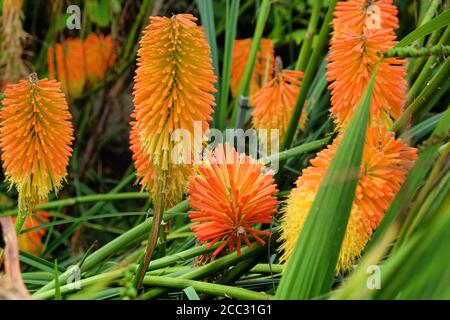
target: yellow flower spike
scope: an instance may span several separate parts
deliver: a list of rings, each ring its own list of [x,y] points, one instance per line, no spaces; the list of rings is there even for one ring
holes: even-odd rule
[[[408,172],[414,164],[417,150],[404,144],[400,139],[395,139],[394,134],[383,127],[370,127],[367,132],[359,178],[354,201],[336,269],[339,273],[346,271],[359,256],[373,232],[378,226],[400,188]],[[284,251],[283,260],[287,259],[295,246],[296,242],[318,189],[341,140],[342,134],[329,146],[318,154],[311,162],[311,166],[303,170],[302,174],[297,181],[297,186],[291,193],[284,210],[281,239],[283,243],[281,247]]]
[[[60,82],[46,79],[38,80],[36,74],[31,74],[29,80],[23,80],[16,84],[9,84],[4,91],[3,107],[0,113],[0,147],[2,151],[1,157],[6,178],[11,187],[15,186],[19,194],[19,222],[17,226],[19,230],[26,217],[33,211],[37,202],[46,198],[51,191],[57,192],[62,186],[63,181],[67,174],[67,166],[72,152],[71,145],[73,138],[73,131],[71,121],[71,117],[65,97],[60,88]]]

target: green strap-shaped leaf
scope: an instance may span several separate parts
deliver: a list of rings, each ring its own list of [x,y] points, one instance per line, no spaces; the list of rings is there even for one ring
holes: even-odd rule
[[[335,272],[335,268],[348,222],[358,180],[370,110],[370,106],[376,73],[375,72],[346,131],[333,159],[328,169],[310,210],[293,252],[288,261],[276,295],[277,299],[309,299],[317,297],[328,292],[331,288]]]
[[[407,46],[411,44],[415,41],[429,34],[450,24],[450,9],[447,9],[446,11],[431,20],[413,31],[403,38],[395,47],[403,47]]]

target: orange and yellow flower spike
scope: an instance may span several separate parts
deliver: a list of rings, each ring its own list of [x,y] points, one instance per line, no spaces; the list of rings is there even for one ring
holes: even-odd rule
[[[195,210],[188,213],[193,222],[199,222],[192,228],[200,242],[209,242],[209,247],[222,240],[222,244],[213,253],[214,257],[223,249],[228,246],[230,253],[236,248],[239,255],[243,244],[251,245],[249,238],[250,236],[263,245],[264,241],[260,236],[270,234],[255,227],[258,223],[271,223],[273,214],[277,212],[278,201],[275,195],[278,191],[271,171],[264,173],[265,169],[263,164],[244,154],[239,154],[227,144],[225,146],[219,145],[198,168],[198,174],[189,182],[189,204]]]
[[[404,144],[400,139],[395,139],[394,134],[383,127],[370,127],[367,133],[359,179],[345,237],[342,246],[337,266],[337,272],[346,271],[359,256],[373,232],[378,226],[404,181],[406,175],[414,164],[417,150]],[[341,140],[341,134],[333,143],[324,150],[318,153],[315,159],[311,160],[311,166],[303,170],[302,176],[298,178],[296,185],[291,194],[284,209],[282,224],[281,248],[284,252],[282,259],[286,261],[295,246],[296,242],[318,189]]]
[[[3,107],[0,113],[0,147],[2,151],[1,157],[6,178],[11,186],[15,186],[19,194],[19,213],[17,226],[19,230],[26,217],[33,211],[37,202],[46,198],[51,191],[57,192],[62,186],[63,181],[67,174],[67,166],[72,152],[71,145],[73,138],[73,131],[71,121],[71,117],[65,97],[61,90],[60,82],[46,79],[38,80],[36,74],[31,74],[29,80],[23,80],[16,84],[9,84],[4,92]]]
[[[196,25],[196,17],[189,14],[179,14],[171,17],[150,17],[150,23],[146,28],[140,41],[134,90],[134,103],[135,109],[132,117],[131,146],[140,181],[143,187],[151,191],[155,206],[155,215],[144,260],[137,285],[141,282],[145,269],[149,262],[156,243],[162,213],[168,204],[177,203],[182,197],[191,168],[191,163],[180,163],[176,147],[177,143],[172,135],[183,130],[190,135],[188,143],[193,151],[193,134],[196,123],[200,124],[203,131],[209,128],[208,121],[212,119],[216,78],[214,74],[210,52],[203,28]],[[184,150],[182,157],[187,156],[192,161],[192,151]]]

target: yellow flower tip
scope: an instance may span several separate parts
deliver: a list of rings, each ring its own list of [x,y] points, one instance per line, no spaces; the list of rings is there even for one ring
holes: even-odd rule
[[[4,92],[3,107],[0,113],[0,147],[2,152],[1,156],[6,179],[17,188],[20,200],[18,204],[31,210],[37,201],[44,199],[52,191],[56,192],[62,187],[62,183],[67,173],[67,165],[72,152],[71,145],[73,138],[73,131],[71,121],[71,117],[65,97],[60,88],[58,81],[45,79],[39,80],[30,78],[30,80],[23,80],[16,84],[9,84]]]
[[[245,154],[239,154],[227,144],[217,146],[217,147],[197,169],[198,173],[191,180],[188,185],[189,203],[194,210],[189,212],[189,216],[192,222],[199,222],[192,228],[200,242],[208,242],[210,247],[223,239],[223,243],[213,252],[214,257],[227,246],[230,253],[236,248],[239,255],[243,242],[251,247],[250,236],[257,240],[261,244],[265,244],[261,236],[269,234],[254,227],[260,223],[270,223],[277,210],[278,201],[275,195],[278,191],[273,176],[273,172],[264,173],[264,165]]]
[[[249,88],[249,96],[251,97],[264,85],[264,81],[267,75],[267,81],[269,81],[273,78],[274,66],[274,48],[273,43],[270,39],[262,38],[260,42],[260,46],[256,58]],[[238,95],[241,83],[242,82],[244,73],[250,54],[252,39],[243,39],[235,40],[233,49],[231,71],[230,86],[232,94],[235,98]]]
[[[140,43],[140,48],[138,52],[138,66],[135,77],[134,98],[133,128],[130,134],[131,146],[141,185],[147,189],[153,190],[158,182],[158,177],[162,171],[168,173],[166,192],[171,193],[178,198],[191,170],[189,162],[181,165],[177,159],[173,159],[176,142],[172,138],[172,134],[177,130],[184,130],[191,134],[189,144],[193,146],[193,138],[194,126],[196,122],[200,123],[203,130],[207,130],[209,126],[208,121],[212,119],[212,114],[215,103],[213,94],[216,90],[214,84],[217,80],[214,74],[210,52],[203,28],[197,26],[195,17],[189,14],[179,14],[172,17],[150,17],[150,23],[145,30]]]
[[[254,94],[252,101],[254,108],[252,115],[254,127],[258,129],[280,129],[279,139],[282,140],[286,132],[295,107],[295,103],[301,87],[301,81],[303,78],[303,72],[291,70],[281,70],[277,75]],[[301,122],[305,121],[306,114],[303,110]]]
[[[395,139],[394,134],[383,127],[370,127],[367,133],[358,183],[346,233],[341,250],[337,267],[337,272],[346,271],[359,256],[366,243],[370,238],[372,233],[378,226],[399,190],[408,172],[412,167],[417,156],[417,150],[404,144],[400,139]],[[315,196],[342,138],[341,134],[332,144],[318,154],[311,162],[311,166],[304,169],[297,181],[297,186],[291,193],[286,205],[282,226],[282,247],[284,251],[283,260],[287,259],[292,251]]]
[[[331,102],[332,106],[331,111],[339,128],[345,129],[361,98],[376,67],[379,66],[371,106],[370,123],[390,126],[400,115],[403,109],[407,91],[405,60],[394,58],[383,59],[381,54],[386,52],[396,45],[394,29],[398,26],[397,9],[390,1],[361,1],[338,2],[333,24],[335,32],[331,42],[327,78],[330,83],[329,88],[332,92]],[[382,21],[379,25],[374,25],[366,16],[372,9],[377,11]]]
[[[279,241],[282,241],[280,249],[283,253],[281,257],[281,262],[286,262],[289,256],[291,255],[314,200],[316,193],[307,188],[297,187],[291,193],[283,210],[282,227],[282,233]],[[352,264],[360,255],[365,245],[370,238],[372,231],[362,217],[360,210],[355,204],[352,209],[336,267],[337,273],[342,273],[351,268]]]

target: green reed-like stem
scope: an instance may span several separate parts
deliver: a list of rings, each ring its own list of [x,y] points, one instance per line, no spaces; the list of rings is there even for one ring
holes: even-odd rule
[[[335,6],[336,6],[337,0],[330,0],[327,14],[321,28],[317,44],[313,51],[311,58],[308,63],[300,92],[297,98],[293,114],[289,123],[282,149],[285,150],[289,148],[292,144],[306,98],[310,87],[314,79],[318,64],[322,55],[323,51],[327,45]]]

